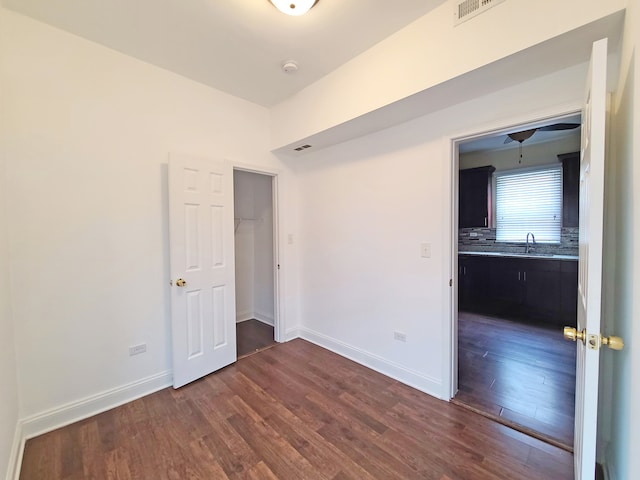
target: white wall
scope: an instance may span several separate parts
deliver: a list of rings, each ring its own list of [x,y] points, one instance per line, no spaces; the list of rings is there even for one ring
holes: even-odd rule
[[[535,119],[557,110],[561,104],[571,109],[579,107],[586,73],[586,65],[580,65],[383,131],[307,155],[296,163],[299,180],[299,207],[302,335],[405,380],[430,393],[448,398],[447,381],[449,362],[447,355],[451,267],[451,192],[452,168],[447,139]],[[421,242],[431,243],[431,258],[420,258]],[[405,343],[394,340],[394,330],[408,335]]]
[[[8,11],[4,10],[2,66],[4,128],[8,183],[6,193],[12,200],[5,222],[11,234],[9,247],[20,399],[20,415],[27,423],[72,405],[149,378],[164,382],[170,378],[171,362],[169,308],[167,161],[169,152],[181,152],[280,169],[285,180],[289,171],[268,152],[269,138],[267,110]],[[129,358],[128,346],[146,342],[147,353]],[[285,284],[288,295],[296,296],[295,285]],[[292,260],[286,265],[295,273],[296,267]]]
[[[622,48],[620,80],[612,106],[612,133],[613,153],[609,159],[607,191],[607,211],[609,215],[605,238],[606,257],[604,287],[605,285],[603,332],[608,335],[619,335],[625,340],[625,349],[619,353],[606,349],[602,350],[602,378],[612,392],[602,391],[599,415],[601,433],[609,443],[602,455],[611,480],[637,479],[640,472],[640,458],[637,453],[640,442],[640,411],[637,406],[640,396],[640,296],[640,225],[638,213],[640,206],[640,169],[637,162],[640,157],[640,64],[637,57],[637,50],[640,45],[640,0],[629,0],[625,19],[624,40]]]
[[[16,373],[16,366],[10,292],[11,288],[9,269],[9,255],[8,251],[6,211],[7,201],[7,180],[5,174],[5,159],[2,148],[6,126],[4,111],[0,107],[0,386],[0,458],[0,478],[4,478],[9,468],[10,455],[14,446],[14,436],[18,422],[18,387]],[[4,29],[4,18],[0,10],[0,51],[7,40],[3,33]],[[3,85],[0,80],[0,105],[5,94]]]
[[[270,325],[274,325],[274,268],[273,215],[272,182],[272,177],[263,175],[254,174],[254,216],[260,220],[254,224],[254,257],[255,261],[254,282],[254,312],[256,318]]]
[[[560,2],[553,0],[510,0],[487,11],[470,21],[454,28],[452,2],[445,2],[429,13],[273,108],[272,148],[280,148],[374,111],[415,94],[440,86],[447,81],[538,44],[623,9],[626,0],[567,0]],[[504,75],[516,77],[521,69],[534,66],[550,72],[560,64],[545,58],[528,59],[525,65],[488,76],[470,90],[487,92],[494,91],[492,84],[502,84]],[[433,110],[432,104],[441,104],[441,98],[431,98],[429,102],[416,101],[416,107]],[[468,100],[467,91],[453,91],[444,99],[451,104],[455,95]],[[547,52],[558,57],[577,54],[578,48],[569,47],[563,52]],[[582,45],[580,51],[588,55],[588,45]],[[410,103],[405,109],[412,110]]]
[[[236,301],[236,318],[238,322],[253,318],[254,304],[254,272],[255,268],[254,253],[254,227],[253,222],[235,220],[235,279]],[[251,174],[239,171],[234,171],[234,215],[235,219],[244,218],[254,218],[254,210],[253,185]]]
[[[272,186],[272,177],[245,171],[234,171],[235,218],[242,217],[255,220],[240,222],[236,231],[235,243],[236,271],[236,308],[237,322],[255,318],[269,324],[274,325],[273,215]]]

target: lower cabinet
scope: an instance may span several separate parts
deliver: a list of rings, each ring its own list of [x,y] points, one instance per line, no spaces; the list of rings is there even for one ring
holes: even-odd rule
[[[459,260],[459,309],[517,318],[526,318],[544,323],[575,326],[577,309],[577,261],[545,259],[460,255]]]
[[[566,261],[561,263],[561,315],[563,319],[568,322],[571,319],[572,323],[566,323],[570,326],[576,327],[578,296],[578,261]]]
[[[459,257],[459,291],[458,300],[460,309],[469,309],[482,306],[484,301],[488,298],[488,292],[486,279],[487,271],[486,258],[469,256]]]

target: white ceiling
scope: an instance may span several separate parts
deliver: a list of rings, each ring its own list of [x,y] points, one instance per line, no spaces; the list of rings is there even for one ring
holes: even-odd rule
[[[359,54],[448,0],[322,0],[306,15],[295,17],[282,14],[266,0],[1,0],[6,7],[72,33],[231,94],[265,106],[272,106],[301,90]],[[299,65],[298,73],[288,74],[282,71],[281,66],[285,60],[295,60]]]

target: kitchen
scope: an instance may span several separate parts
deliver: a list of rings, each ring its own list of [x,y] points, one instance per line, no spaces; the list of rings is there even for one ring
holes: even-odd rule
[[[495,420],[572,451],[575,396],[575,347],[563,339],[563,326],[575,326],[577,313],[580,116],[575,116],[510,134],[474,140],[461,144],[459,158],[458,303],[458,353],[459,389],[454,401]]]

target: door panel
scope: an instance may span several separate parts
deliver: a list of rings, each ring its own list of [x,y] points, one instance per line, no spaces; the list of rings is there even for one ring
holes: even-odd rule
[[[580,225],[578,281],[578,330],[597,337],[595,348],[589,348],[589,342],[577,341],[576,404],[574,449],[575,479],[592,480],[595,476],[599,363],[599,351],[601,300],[604,193],[605,134],[606,128],[606,98],[607,38],[594,43],[582,116],[582,140],[580,166],[580,208],[579,221]]]
[[[233,187],[231,166],[224,163],[184,156],[171,155],[169,166],[170,238],[170,263],[173,286],[171,292],[173,362],[174,388],[179,387],[236,361],[233,223]],[[179,278],[186,283],[182,286],[176,284]]]

